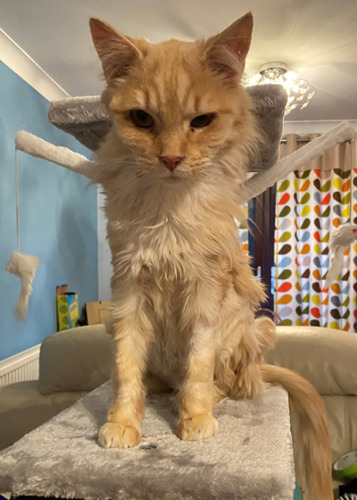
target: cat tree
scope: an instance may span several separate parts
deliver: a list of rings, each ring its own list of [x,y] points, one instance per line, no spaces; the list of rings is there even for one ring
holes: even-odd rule
[[[253,112],[256,116],[258,125],[265,135],[266,141],[260,147],[255,164],[250,165],[249,171],[256,173],[244,183],[241,198],[242,204],[255,197],[301,166],[321,155],[327,150],[338,144],[351,139],[355,134],[354,128],[347,122],[343,122],[320,137],[315,139],[297,151],[278,161],[278,150],[282,129],[284,113],[287,97],[283,88],[277,85],[247,87],[253,102]],[[109,118],[99,96],[64,99],[51,103],[48,115],[50,122],[62,130],[71,134],[87,147],[95,151],[111,126]],[[67,148],[53,145],[25,131],[19,131],[15,138],[16,149],[51,162],[92,179],[96,168],[95,160],[91,161]],[[26,320],[29,297],[32,291],[32,285],[39,262],[38,257],[21,254],[19,250],[19,231],[17,226],[18,250],[12,254],[6,267],[8,271],[20,277],[22,285],[15,311],[18,319]],[[339,268],[340,260],[336,260],[333,275],[329,275],[328,282],[329,284]],[[342,246],[337,235],[335,239],[338,247]],[[17,197],[17,221],[18,219],[18,195]]]
[[[284,499],[291,498],[294,487],[293,459],[287,394],[282,388],[271,387],[252,401],[224,401],[214,409],[215,415],[219,417],[221,428],[216,437],[203,442],[189,443],[178,440],[173,431],[175,418],[168,398],[164,396],[148,397],[147,414],[143,424],[144,438],[140,446],[130,450],[102,450],[97,443],[98,428],[104,423],[110,399],[110,384],[108,383],[88,395],[71,408],[24,437],[0,455],[0,491],[10,491],[14,496],[26,495],[74,498],[152,499],[157,498],[198,499],[235,498]],[[292,171],[322,154],[335,145],[350,139],[355,135],[355,128],[344,122],[284,159],[277,161],[286,97],[279,87],[270,86],[249,89],[259,125],[269,139],[259,152],[259,162],[249,168],[256,174],[245,182],[242,194],[242,203],[257,195]],[[49,112],[50,122],[71,134],[94,151],[111,126],[98,97],[71,99],[52,103]],[[15,137],[16,149],[47,160],[92,179],[97,164],[66,148],[55,146],[22,130]],[[29,295],[38,261],[34,257],[32,269],[23,269],[19,255],[29,262],[21,253],[15,251],[8,264],[8,270],[21,277],[24,292],[20,298],[19,310],[25,320]]]

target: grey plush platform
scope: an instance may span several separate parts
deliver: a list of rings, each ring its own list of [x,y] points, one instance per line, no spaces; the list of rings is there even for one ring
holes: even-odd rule
[[[221,425],[218,434],[212,439],[199,442],[182,442],[175,435],[177,417],[169,395],[152,396],[147,399],[142,442],[136,448],[123,450],[103,450],[97,443],[98,428],[104,423],[110,402],[111,389],[109,381],[45,424],[33,431],[9,448],[0,453],[0,493],[10,492],[16,496],[53,496],[67,498],[109,499],[182,500],[238,499],[251,500],[289,500],[293,498],[294,478],[291,437],[287,394],[281,387],[268,387],[264,393],[252,401],[234,401],[226,399],[213,410]]]

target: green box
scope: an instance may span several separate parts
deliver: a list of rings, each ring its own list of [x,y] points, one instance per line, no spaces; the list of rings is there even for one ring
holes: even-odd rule
[[[56,296],[57,308],[58,330],[60,331],[76,327],[78,323],[79,317],[78,295],[73,292],[67,292],[67,285],[62,285],[61,287],[57,287],[57,298]]]

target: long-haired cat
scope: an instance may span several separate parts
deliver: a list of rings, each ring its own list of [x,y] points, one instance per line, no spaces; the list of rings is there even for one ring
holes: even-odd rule
[[[93,41],[101,60],[107,85],[102,97],[114,125],[97,154],[96,182],[102,185],[106,200],[107,229],[113,265],[111,318],[114,350],[113,379],[113,399],[107,422],[100,430],[99,443],[104,447],[126,448],[137,445],[141,437],[140,424],[143,418],[145,396],[148,390],[176,388],[179,412],[178,435],[183,440],[209,439],[218,429],[218,423],[212,415],[212,406],[223,397],[252,397],[263,390],[264,382],[281,383],[289,392],[292,410],[300,416],[295,445],[297,477],[311,500],[326,500],[332,498],[330,471],[331,460],[325,410],[319,396],[309,383],[289,370],[265,365],[263,355],[275,342],[274,325],[267,319],[254,320],[255,311],[264,298],[264,291],[254,276],[238,241],[235,219],[239,218],[239,194],[246,170],[260,141],[248,96],[240,83],[251,39],[253,21],[250,12],[218,35],[191,43],[172,40],[154,45],[143,39],[132,39],[122,35],[103,21],[91,19],[90,24]]]

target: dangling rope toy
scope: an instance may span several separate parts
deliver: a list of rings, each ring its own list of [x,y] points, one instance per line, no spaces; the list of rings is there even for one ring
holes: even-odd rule
[[[343,265],[343,257],[344,253],[349,247],[353,242],[357,240],[357,225],[353,224],[343,224],[337,228],[331,236],[330,249],[335,255],[332,265],[327,275],[325,283],[325,288],[329,288],[332,284],[337,278],[342,269]]]
[[[32,292],[32,283],[34,279],[37,268],[39,265],[39,258],[35,256],[27,255],[20,253],[19,224],[19,194],[18,169],[17,146],[15,149],[16,186],[16,216],[17,238],[17,251],[12,253],[6,267],[7,271],[20,277],[21,281],[21,290],[15,308],[15,314],[18,319],[24,321],[26,320],[28,308],[29,298]]]
[[[27,316],[29,299],[32,292],[32,285],[39,262],[39,258],[35,256],[27,255],[20,253],[19,228],[19,193],[18,170],[18,161],[17,154],[18,150],[23,151],[33,156],[45,159],[56,163],[70,170],[86,176],[92,180],[94,163],[88,160],[83,156],[64,147],[55,146],[27,132],[18,132],[15,138],[15,156],[16,178],[16,214],[17,236],[17,251],[13,252],[6,266],[7,271],[20,277],[21,281],[21,289],[15,309],[15,314],[18,320],[25,321]]]

